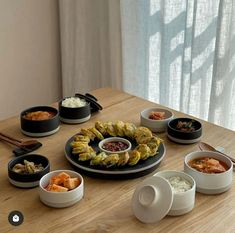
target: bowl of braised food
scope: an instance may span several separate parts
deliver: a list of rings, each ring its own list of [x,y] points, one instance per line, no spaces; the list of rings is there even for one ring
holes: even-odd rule
[[[41,202],[48,206],[56,208],[63,208],[71,206],[81,200],[84,194],[84,184],[83,177],[78,173],[74,171],[68,170],[56,170],[47,174],[41,178],[39,185],[39,194]]]
[[[17,187],[24,188],[31,188],[35,187],[39,185],[39,181],[41,177],[48,173],[50,171],[50,167],[49,160],[44,156],[37,154],[26,154],[28,155],[23,155],[16,158],[12,160],[8,163],[8,174],[9,182],[15,186]]]
[[[233,168],[233,164],[231,160],[223,155],[217,152],[205,151],[196,151],[198,152],[193,152],[185,156],[184,165],[184,171],[193,177],[196,183],[196,191],[201,193],[208,194],[218,194],[226,191],[232,186]]]
[[[166,131],[168,123],[173,117],[173,113],[170,111],[166,109],[160,108],[147,108],[140,113],[140,117],[141,125],[148,128],[153,132],[162,132]]]
[[[35,137],[39,137],[48,136],[55,133],[59,130],[60,124],[59,116],[58,111],[57,109],[49,106],[37,106],[24,110],[20,115],[21,125],[21,129],[22,133],[28,136]]]
[[[200,141],[202,134],[202,124],[198,121],[194,119],[190,118],[176,118],[169,121],[167,129],[167,135],[169,139],[177,143],[187,144],[194,143]]]

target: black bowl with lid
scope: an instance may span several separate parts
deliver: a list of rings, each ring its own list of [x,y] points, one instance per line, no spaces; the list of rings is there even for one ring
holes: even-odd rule
[[[75,96],[71,97],[66,97],[59,102],[59,112],[60,120],[65,123],[70,124],[76,124],[85,122],[89,120],[93,112],[98,112],[96,111],[102,110],[102,106],[97,103],[97,99],[93,96],[92,95],[88,93],[84,95],[80,94],[75,94]]]

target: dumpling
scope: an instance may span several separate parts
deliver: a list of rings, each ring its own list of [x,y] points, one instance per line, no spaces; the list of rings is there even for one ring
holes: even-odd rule
[[[71,146],[72,146],[73,150],[72,148],[72,153],[74,154],[85,153],[83,152],[88,152],[88,151],[90,147],[87,143],[74,142]]]
[[[152,137],[152,133],[148,128],[144,127],[138,127],[135,132],[134,138],[135,137],[137,143],[140,144],[145,144],[146,138]]]
[[[141,160],[145,160],[150,156],[151,152],[150,148],[145,144],[140,144],[134,149],[137,150],[140,154],[140,158]]]
[[[77,135],[74,137],[74,141],[76,142],[80,142],[89,143],[90,142],[90,138],[87,136],[81,135]]]
[[[102,152],[92,158],[90,162],[90,165],[95,165],[93,166],[97,165],[101,165],[99,166],[103,165],[103,161],[107,156],[108,155],[104,152]]]
[[[116,154],[111,154],[106,157],[103,161],[103,165],[107,167],[111,167],[115,165],[117,165],[117,164],[119,160],[119,155],[115,153]]]
[[[96,154],[92,147],[89,147],[88,151],[83,153],[80,153],[79,155],[79,159],[77,160],[82,161],[86,161],[91,160],[94,156],[95,158]]]
[[[123,137],[124,135],[124,125],[125,125],[123,121],[118,120],[114,125],[115,131],[116,129],[117,136]]]
[[[93,127],[94,128],[89,128],[89,129],[99,140],[103,140],[104,138],[102,134],[95,128]]]
[[[129,156],[128,165],[133,166],[137,164],[139,162],[140,158],[141,155],[139,151],[135,150],[129,152]]]
[[[119,160],[117,165],[119,166],[123,166],[126,165],[129,159],[129,153],[128,152],[124,152],[124,153],[119,154]]]
[[[98,122],[95,122],[95,127],[103,136],[107,135],[107,133],[106,129],[105,124],[100,121],[96,121]]]
[[[124,126],[124,132],[125,136],[126,136],[133,139],[135,134],[136,128],[136,126],[132,123],[125,123]]]
[[[113,137],[117,136],[116,130],[115,129],[113,123],[109,121],[110,122],[106,122],[105,124],[107,132],[110,136],[115,136]]]
[[[95,139],[96,135],[91,131],[87,129],[82,128],[80,134],[85,135],[83,136],[88,136],[90,139],[91,140],[93,141]]]

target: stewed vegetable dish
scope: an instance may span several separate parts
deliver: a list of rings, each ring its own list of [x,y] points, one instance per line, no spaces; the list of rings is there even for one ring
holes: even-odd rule
[[[189,166],[197,170],[198,171],[205,173],[220,173],[224,172],[228,170],[228,165],[224,162],[214,158],[207,157],[204,157],[200,158],[194,159],[188,162]]]

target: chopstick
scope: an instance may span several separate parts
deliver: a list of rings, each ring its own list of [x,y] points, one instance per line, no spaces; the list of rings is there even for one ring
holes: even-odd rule
[[[11,140],[14,141],[21,143],[22,141],[14,138],[4,133],[0,132],[0,136],[2,136]]]
[[[13,140],[9,138],[4,136],[1,134],[0,135],[0,139],[4,140],[5,141],[16,146],[20,148],[25,148],[25,147],[21,145],[19,141]]]

